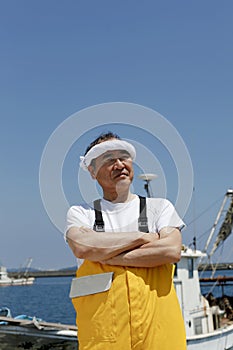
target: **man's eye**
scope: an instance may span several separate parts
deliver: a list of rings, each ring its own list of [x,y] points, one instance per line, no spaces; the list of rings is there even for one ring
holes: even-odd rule
[[[111,163],[115,161],[114,158],[107,158],[105,161],[105,163]]]
[[[128,159],[131,157],[128,155],[123,155],[125,156],[121,156],[120,160],[123,161]]]

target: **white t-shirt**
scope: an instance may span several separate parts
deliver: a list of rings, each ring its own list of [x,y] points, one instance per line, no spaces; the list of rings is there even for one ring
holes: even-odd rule
[[[137,195],[133,200],[125,203],[114,203],[101,199],[101,209],[106,232],[131,232],[138,231],[139,206],[139,198]],[[147,204],[146,213],[148,220],[148,224],[149,232],[159,232],[162,228],[170,226],[171,227],[177,227],[181,229],[184,227],[184,223],[178,215],[173,205],[169,200],[160,198],[147,198],[146,201]],[[95,221],[95,214],[93,206],[93,202],[89,205],[72,206],[68,211],[67,216],[67,223],[66,232],[72,227],[79,227],[84,226],[92,229]],[[82,262],[78,260],[78,266]]]

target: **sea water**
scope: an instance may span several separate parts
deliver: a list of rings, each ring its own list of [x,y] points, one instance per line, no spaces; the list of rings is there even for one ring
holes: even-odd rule
[[[75,324],[75,312],[69,294],[72,277],[50,277],[46,278],[37,278],[32,286],[16,286],[0,287],[0,307],[8,307],[11,311],[13,317],[23,314],[30,316],[35,316],[49,322],[55,322],[69,324]],[[211,291],[214,296],[217,297],[221,296],[221,287],[217,286],[203,284],[201,288],[203,296]],[[233,270],[218,270],[215,275],[228,276],[233,276]],[[224,286],[224,293],[229,296],[233,296],[233,284]],[[212,274],[210,271],[206,271],[201,277],[208,277]]]
[[[8,307],[11,311],[12,317],[19,315],[35,316],[49,322],[53,322],[69,324],[75,324],[75,312],[70,298],[69,297],[69,292],[72,277],[53,277],[51,278],[37,278],[33,285],[25,286],[10,286],[0,287],[0,307]]]

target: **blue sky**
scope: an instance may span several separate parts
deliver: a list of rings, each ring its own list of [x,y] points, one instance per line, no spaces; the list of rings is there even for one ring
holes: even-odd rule
[[[33,267],[54,268],[73,265],[75,261],[60,233],[51,223],[42,204],[39,187],[39,168],[42,152],[51,134],[67,118],[78,111],[97,104],[118,101],[138,104],[156,110],[172,123],[182,137],[189,151],[193,164],[195,183],[195,197],[185,218],[188,223],[218,200],[210,212],[188,227],[184,233],[184,242],[191,242],[194,230],[200,236],[211,227],[227,188],[233,186],[232,138],[233,122],[232,114],[233,106],[233,24],[232,19],[233,5],[231,1],[200,0],[194,1],[117,1],[49,1],[9,0],[0,4],[0,37],[1,49],[0,60],[1,170],[1,233],[0,260],[8,267],[20,266],[30,255],[33,259]],[[93,132],[84,136],[71,150],[64,165],[64,189],[71,204],[81,201],[77,191],[73,190],[77,174],[77,164],[74,164],[95,133]],[[132,132],[119,126],[118,130],[122,132],[124,137],[133,138]],[[222,259],[233,260],[233,252],[229,250]],[[167,164],[162,151],[159,155],[161,164]],[[143,185],[137,181],[136,192],[143,191]],[[172,175],[172,165],[170,170],[164,165],[168,177]],[[173,200],[172,188],[168,196]]]

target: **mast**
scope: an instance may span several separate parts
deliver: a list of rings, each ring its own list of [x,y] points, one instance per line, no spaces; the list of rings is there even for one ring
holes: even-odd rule
[[[233,191],[232,189],[228,190],[225,196],[225,197],[230,198],[231,198],[231,201],[223,222],[220,228],[219,232],[215,241],[212,249],[209,255],[210,256],[212,256],[214,252],[215,252],[219,245],[221,243],[226,240],[227,237],[231,234],[233,226]]]
[[[223,210],[227,199],[229,197],[227,196],[228,190],[224,197],[222,204],[216,217],[214,224],[212,228],[209,236],[207,240],[206,244],[204,248],[204,253],[206,253],[209,246],[211,240],[214,234],[216,227],[218,223]]]
[[[232,212],[233,196],[233,191],[232,189],[228,189],[224,197],[220,208],[218,212],[213,226],[209,235],[203,251],[203,252],[207,254],[207,250],[212,239],[218,223],[224,209],[227,199],[231,198],[231,203],[226,215],[226,217],[224,221],[225,222],[227,217],[229,216],[229,211]],[[220,239],[219,235],[224,224],[222,224],[221,228],[215,242],[211,251],[208,255],[208,257],[209,261],[211,257],[217,248],[221,241],[225,240],[231,232],[233,224],[233,217],[231,214],[231,227],[229,231],[229,225],[228,228],[229,233],[224,239]],[[217,267],[217,265],[216,264],[215,270],[213,267],[212,278],[214,274]],[[202,261],[202,257],[199,262],[199,266],[200,268]],[[201,271],[205,272],[205,268]],[[207,268],[207,263],[206,266]]]

